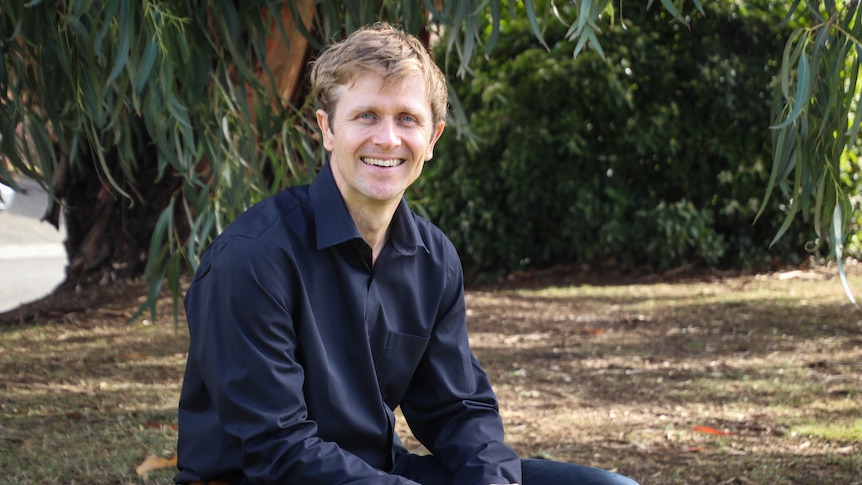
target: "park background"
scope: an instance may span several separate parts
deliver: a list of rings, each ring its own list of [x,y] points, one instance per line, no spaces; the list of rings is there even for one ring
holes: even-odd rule
[[[816,226],[818,204],[795,206],[802,217],[786,218],[794,204],[792,179],[765,198],[774,171],[775,130],[770,130],[786,40],[807,24],[773,2],[710,2],[677,18],[665,5],[619,11],[600,30],[601,45],[573,55],[570,25],[556,20],[548,2],[537,2],[532,17],[523,2],[512,2],[513,16],[502,21],[493,51],[470,60],[467,75],[452,74],[453,119],[422,179],[407,197],[416,210],[444,228],[460,251],[468,277],[469,322],[474,347],[498,388],[513,444],[526,456],[548,456],[617,469],[647,483],[855,483],[859,470],[859,315],[839,283],[833,245]],[[30,93],[55,124],[25,124],[39,162],[13,158],[6,174],[40,180],[58,200],[46,213],[47,224],[65,217],[69,262],[66,281],[48,298],[3,314],[2,369],[8,393],[3,404],[0,467],[13,483],[87,483],[168,482],[170,470],[135,471],[149,454],[170,460],[175,437],[175,406],[187,338],[178,301],[197,253],[215,232],[248,205],[283,186],[309,180],[321,163],[312,135],[302,137],[308,104],[264,112],[256,99],[232,113],[220,97],[206,98],[208,81],[182,70],[202,67],[186,53],[187,65],[173,65],[153,52],[195,48],[193,40],[176,38],[139,46],[142,63],[114,72],[125,34],[146,37],[146,31],[106,27],[99,38],[97,14],[129,23],[121,1],[100,8],[70,1],[59,33],[92,41],[72,59],[82,62],[77,85],[45,85]],[[857,141],[832,162],[834,179],[847,198],[845,256],[859,256]],[[154,100],[151,84],[132,82],[147,64],[163,83],[175,77],[212,112],[170,97]],[[255,32],[237,20],[250,13],[228,1],[221,6],[226,59]],[[55,19],[51,6],[5,4],[3,27],[30,33],[40,15]],[[228,148],[200,148],[191,159],[163,151],[165,142],[194,147],[208,116],[218,120],[216,136]],[[5,155],[16,155],[10,147],[20,115],[10,115],[3,126]],[[248,65],[220,71],[223,91]],[[183,23],[155,6],[141,18]],[[167,111],[174,125],[154,125],[148,109]],[[379,19],[381,8],[352,12],[346,2],[347,17]],[[434,49],[443,64],[454,44],[442,40]],[[487,45],[496,31],[480,28],[476,41]],[[575,4],[558,4],[560,17],[572,19]],[[255,130],[245,131],[241,118],[258,120]],[[115,47],[101,54],[93,38]],[[860,284],[850,263],[850,287]],[[539,22],[544,46],[534,35]]]

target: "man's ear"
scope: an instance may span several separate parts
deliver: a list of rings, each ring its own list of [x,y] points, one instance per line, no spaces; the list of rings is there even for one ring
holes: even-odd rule
[[[425,161],[430,161],[433,157],[433,149],[436,143],[439,139],[443,132],[445,127],[445,121],[439,121],[436,126],[426,153]]]
[[[333,151],[333,134],[330,125],[329,114],[320,108],[316,112],[317,123],[321,132],[323,140],[324,148],[329,151]]]

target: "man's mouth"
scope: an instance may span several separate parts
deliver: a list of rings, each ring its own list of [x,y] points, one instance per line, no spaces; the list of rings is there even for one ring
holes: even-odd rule
[[[395,167],[401,165],[406,161],[403,159],[385,159],[371,158],[365,157],[361,158],[362,162],[369,165],[380,167]]]

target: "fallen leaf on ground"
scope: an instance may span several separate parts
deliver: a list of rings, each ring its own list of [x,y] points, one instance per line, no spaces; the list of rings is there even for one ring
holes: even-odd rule
[[[175,454],[170,458],[163,458],[152,455],[148,455],[140,465],[136,469],[136,473],[140,476],[144,475],[151,471],[162,469],[174,466],[177,464],[177,455]]]
[[[691,428],[695,431],[718,436],[729,436],[732,434],[712,427],[698,425]]]

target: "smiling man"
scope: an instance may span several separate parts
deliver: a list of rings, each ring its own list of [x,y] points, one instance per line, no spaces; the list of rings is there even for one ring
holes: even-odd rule
[[[469,349],[461,265],[453,246],[440,230],[411,211],[403,198],[406,189],[417,179],[444,129],[447,99],[445,79],[420,41],[385,23],[363,29],[327,49],[313,64],[311,86],[320,106],[316,114],[329,160],[311,185],[294,187],[260,203],[242,215],[208,247],[185,299],[191,342],[179,406],[178,483],[241,484],[362,484],[487,485],[511,483],[550,485],[559,483],[632,484],[627,478],[598,469],[543,460],[522,460],[504,442],[503,425],[489,380]],[[395,409],[400,407],[413,432],[432,454],[419,457],[406,451],[395,432]]]
[[[372,265],[376,260],[386,241],[393,215],[400,204],[405,191],[419,176],[425,162],[432,158],[434,145],[442,133],[445,125],[442,113],[433,113],[426,94],[430,84],[433,89],[445,89],[445,83],[441,86],[425,82],[422,71],[407,71],[389,76],[371,70],[356,76],[346,84],[318,84],[318,99],[329,97],[328,105],[338,107],[317,110],[317,119],[323,135],[324,146],[330,153],[329,161],[334,181],[362,237],[372,250]],[[344,75],[336,71],[345,65],[331,66],[318,61],[313,72],[314,79],[322,78],[337,79]]]

